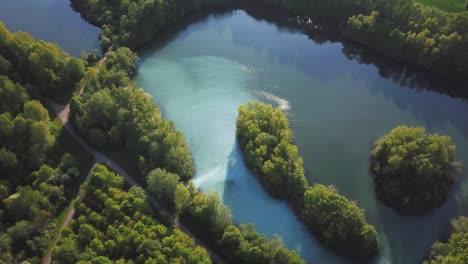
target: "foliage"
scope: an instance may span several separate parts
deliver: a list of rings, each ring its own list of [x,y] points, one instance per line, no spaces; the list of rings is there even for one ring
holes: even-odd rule
[[[236,124],[236,131],[240,146],[244,153],[246,163],[260,179],[265,188],[276,197],[288,200],[306,225],[316,233],[330,247],[335,249],[342,254],[362,262],[368,261],[376,252],[378,248],[377,234],[374,228],[365,221],[364,212],[355,203],[348,200],[343,196],[338,194],[335,189],[326,187],[318,184],[310,187],[304,174],[303,161],[299,154],[298,148],[293,144],[293,134],[289,127],[287,118],[279,107],[275,109],[270,105],[257,102],[251,102],[239,108],[239,114]]]
[[[5,76],[0,75],[0,102],[3,102],[0,106],[0,113],[8,112],[13,115],[20,113],[24,104],[29,98],[29,96],[26,90],[21,84],[15,83]]]
[[[387,204],[402,213],[409,214],[418,214],[427,212],[431,209],[439,206],[444,202],[459,171],[460,165],[454,158],[455,148],[450,137],[436,134],[426,134],[424,128],[419,127],[415,128],[399,126],[383,137],[375,142],[371,154],[371,169],[373,173],[377,192],[380,198]]]
[[[70,184],[71,179],[78,176],[79,172],[75,169],[68,169],[64,166],[53,168],[47,165],[43,165],[40,169],[30,174],[29,178],[31,182],[30,184],[25,183],[13,189],[13,184],[4,189],[6,193],[2,194],[3,203],[0,203],[0,212],[2,223],[0,226],[0,262],[13,263],[19,263],[22,261],[30,261],[30,263],[39,263],[40,259],[44,254],[55,228],[54,218],[65,208],[68,197],[65,193],[67,185]]]
[[[433,245],[428,259],[423,262],[425,264],[460,264],[468,262],[468,217],[460,217],[452,221],[452,226],[453,230],[451,235],[447,243],[437,242]]]
[[[304,196],[304,207],[301,213],[304,221],[308,226],[317,231],[328,246],[335,248],[340,252],[345,252],[345,254],[364,262],[370,258],[375,252],[378,247],[377,233],[373,226],[367,224],[365,219],[364,210],[358,207],[355,202],[351,202],[341,195],[339,195],[333,187],[327,187],[321,184],[317,184],[308,188]]]
[[[38,100],[30,100],[30,96],[25,86],[40,85],[40,78],[45,77],[28,75],[28,69],[37,74],[43,71],[51,76],[59,72],[63,73],[61,77],[67,78],[74,74],[73,66],[67,70],[61,71],[60,67],[67,67],[73,64],[61,64],[54,59],[65,58],[52,44],[34,41],[29,35],[22,33],[11,34],[0,23],[0,69],[1,73],[0,78],[0,223],[0,263],[39,263],[56,229],[56,219],[76,193],[76,184],[82,175],[77,167],[82,168],[81,164],[87,164],[88,155],[82,155],[83,150],[69,144],[61,147],[63,133],[60,122],[52,121],[46,108]],[[40,86],[40,88],[49,89],[50,87]],[[64,73],[69,70],[70,76]],[[39,58],[37,52],[42,54]],[[73,154],[67,153],[73,150]]]
[[[175,191],[180,180],[178,175],[173,173],[168,172],[162,169],[158,169],[151,171],[148,175],[147,183],[148,189],[151,193],[153,193],[156,198],[161,201],[165,204],[170,205],[175,201]]]
[[[0,114],[0,170],[4,173],[0,176],[14,182],[21,182],[23,179],[17,175],[22,175],[38,168],[46,159],[47,153],[52,146],[55,139],[53,135],[52,126],[47,110],[37,101],[27,101],[18,109],[18,105],[15,101],[24,101],[23,94],[18,94],[18,97],[10,101],[12,107],[10,111],[15,112],[19,110],[23,111],[17,115],[13,115],[8,112]],[[8,103],[4,105],[8,108]]]
[[[231,214],[229,210],[221,201],[216,193],[205,194],[198,192],[191,181],[186,187],[183,183],[174,184],[178,179],[177,175],[169,173],[163,170],[157,169],[149,174],[147,180],[148,187],[150,191],[157,199],[170,205],[175,212],[177,217],[181,217],[183,222],[188,224],[194,232],[220,251],[226,258],[234,263],[250,263],[254,264],[259,263],[285,263],[299,264],[305,262],[295,253],[287,249],[282,245],[280,240],[276,238],[269,240],[263,235],[259,234],[252,225],[243,225],[237,226],[233,224]],[[168,203],[166,201],[172,198],[174,202]]]
[[[54,98],[59,98],[72,92],[83,76],[85,68],[85,63],[81,59],[73,58],[56,45],[52,43],[36,40],[30,35],[24,32],[12,33],[0,22],[0,74],[5,74],[15,81],[32,85],[43,95]]]
[[[417,65],[440,75],[466,81],[466,72],[468,72],[468,45],[468,12],[448,13],[441,10],[416,3],[417,0],[333,0],[329,1],[317,0],[294,0],[288,1],[266,0],[256,0],[256,2],[284,10],[297,15],[311,16],[315,20],[323,20],[330,24],[335,24],[342,35],[349,39],[366,45],[387,56]],[[434,2],[444,2],[447,6],[448,1],[440,0],[423,0]]]
[[[137,0],[135,1],[123,0],[110,1],[106,0],[71,0],[73,8],[79,12],[88,21],[101,27],[100,42],[103,49],[107,49],[112,43],[116,43],[133,48],[137,48],[146,43],[155,36],[160,29],[175,22],[183,17],[195,12],[210,8],[228,4],[232,0],[202,0],[192,1],[170,0],[166,1],[152,0]]]
[[[141,175],[145,175],[150,171],[156,168],[163,168],[170,172],[176,173],[185,181],[193,175],[195,169],[186,143],[181,132],[175,130],[173,124],[164,118],[150,96],[130,82],[130,77],[134,74],[137,56],[127,48],[119,48],[114,52],[110,53],[104,64],[89,69],[83,80],[86,89],[84,94],[74,97],[71,103],[71,112],[75,123],[81,133],[95,145],[101,147],[118,149],[128,152],[132,158],[132,162],[139,165]]]
[[[141,187],[133,187],[126,192],[123,178],[109,171],[103,165],[97,165],[93,171],[87,189],[85,199],[78,206],[75,218],[63,233],[63,237],[54,252],[53,258],[56,263],[74,263],[79,262],[86,263],[145,263],[212,263],[205,249],[197,246],[193,240],[179,230],[168,228],[158,223],[153,216],[146,202],[146,195]]]

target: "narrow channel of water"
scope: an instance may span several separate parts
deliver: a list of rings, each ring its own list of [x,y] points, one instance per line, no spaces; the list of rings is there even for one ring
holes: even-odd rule
[[[156,102],[161,106],[166,117],[174,121],[177,128],[182,130],[190,146],[197,169],[195,180],[198,187],[204,192],[217,191],[232,211],[235,221],[240,223],[253,222],[259,231],[268,235],[278,234],[289,248],[296,250],[311,263],[340,263],[344,261],[322,247],[297,219],[285,203],[270,198],[245,166],[235,140],[235,122],[238,106],[252,100],[260,100],[281,106],[287,114],[306,167],[308,177],[313,181],[334,185],[345,195],[365,208],[368,220],[377,227],[383,249],[377,263],[420,263],[433,242],[446,236],[449,220],[462,212],[467,212],[468,207],[463,202],[468,186],[466,180],[458,186],[446,204],[423,218],[399,217],[376,200],[368,170],[368,156],[373,141],[398,125],[424,126],[431,132],[438,132],[451,135],[457,146],[458,157],[468,164],[468,105],[466,101],[429,91],[404,87],[405,82],[411,87],[428,86],[423,75],[413,75],[379,59],[379,68],[361,62],[373,58],[339,42],[332,43],[322,39],[316,42],[296,29],[254,18],[242,10],[201,18],[143,52],[136,83],[154,96]],[[392,80],[381,76],[392,76]],[[437,85],[431,88],[443,89]]]

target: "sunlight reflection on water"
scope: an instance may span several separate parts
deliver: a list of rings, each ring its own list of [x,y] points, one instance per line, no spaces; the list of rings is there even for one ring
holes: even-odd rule
[[[271,93],[261,90],[255,90],[255,93],[260,97],[261,97],[270,102],[272,102],[278,105],[283,111],[287,111],[290,110],[290,102],[287,100],[283,98],[277,96]]]

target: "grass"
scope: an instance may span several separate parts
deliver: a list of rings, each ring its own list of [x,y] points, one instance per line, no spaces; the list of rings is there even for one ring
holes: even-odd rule
[[[444,11],[453,13],[466,11],[467,10],[465,6],[466,6],[467,0],[415,0],[418,2],[427,6],[429,6],[437,8]]]
[[[46,250],[46,252],[52,250],[53,242],[55,239],[59,234],[61,230],[60,230],[65,220],[65,218],[68,213],[71,209],[72,208],[72,204],[74,201],[73,199],[72,202],[61,212],[59,216],[55,218],[54,223],[55,221],[55,228],[52,235],[52,240],[50,241]]]

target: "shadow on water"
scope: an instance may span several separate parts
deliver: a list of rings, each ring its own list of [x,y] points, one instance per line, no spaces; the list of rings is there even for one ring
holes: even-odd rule
[[[314,89],[304,86],[298,91],[289,86],[283,91],[278,89],[274,95],[289,100],[293,106],[292,114],[299,119],[308,119],[309,123],[291,123],[300,149],[312,153],[303,153],[308,174],[313,173],[316,181],[336,184],[343,194],[356,200],[366,211],[370,222],[376,226],[380,234],[382,250],[378,263],[418,263],[427,252],[433,241],[448,238],[449,220],[460,213],[468,211],[468,204],[463,204],[467,173],[463,171],[461,183],[455,187],[447,202],[440,208],[423,217],[401,217],[375,200],[369,175],[365,171],[368,161],[368,154],[372,141],[397,124],[424,125],[431,131],[450,131],[463,156],[468,150],[465,145],[468,133],[467,92],[466,85],[452,82],[432,76],[426,72],[382,57],[367,49],[333,35],[330,30],[312,25],[303,25],[296,19],[259,8],[242,8],[249,16],[230,10],[218,11],[193,17],[168,29],[157,37],[154,42],[141,50],[142,62],[170,44],[207,31],[220,31],[219,37],[227,29],[235,47],[224,52],[214,44],[207,47],[196,47],[185,54],[179,49],[169,58],[174,60],[187,56],[219,56],[234,60],[239,53],[233,54],[238,47],[253,48],[260,55],[267,54],[269,61],[287,65],[307,74],[320,81],[318,85],[332,81],[336,76],[351,75],[353,81],[357,80],[353,90],[337,89],[326,94],[323,88],[345,85],[349,79]],[[268,236],[278,233],[288,247],[297,251],[312,263],[337,263],[341,262],[318,243],[298,220],[286,203],[271,199],[256,179],[245,166],[238,145],[234,144],[228,159],[225,182],[220,176],[215,184],[221,188],[224,203],[230,207],[237,223],[255,223],[258,230]],[[351,104],[339,105],[353,99],[358,103],[370,103],[359,99],[361,95],[377,103],[391,102],[387,108],[377,108],[373,105],[363,106],[360,112]],[[372,113],[373,109],[389,109],[394,112],[387,120],[384,113]],[[324,103],[315,101],[318,106],[311,105],[310,98],[315,96]],[[326,152],[314,153],[310,150],[317,146]],[[267,74],[259,73],[261,80],[271,77]],[[315,131],[313,137],[324,137],[317,140],[311,137],[311,130]],[[310,172],[308,168],[314,169],[319,167],[323,170]],[[341,112],[333,112],[330,108],[340,108]],[[317,141],[329,141],[321,146]],[[356,111],[360,119],[353,119]],[[344,117],[336,114],[352,113]],[[324,119],[337,118],[327,123]],[[382,95],[387,101],[375,96]],[[467,157],[458,157],[466,162]],[[285,31],[289,34],[277,34]],[[347,129],[338,132],[332,130]],[[310,144],[314,139],[316,145]]]
[[[285,65],[293,65],[300,70],[321,81],[329,81],[344,72],[348,72],[356,79],[369,78],[362,81],[370,82],[369,88],[376,93],[381,93],[402,109],[410,110],[428,122],[428,129],[439,124],[449,121],[468,136],[468,115],[462,114],[468,97],[468,84],[452,81],[435,76],[425,71],[384,57],[370,49],[346,40],[338,36],[333,28],[318,26],[311,24],[304,25],[300,18],[288,16],[281,13],[252,5],[239,5],[247,14],[259,22],[265,22],[276,27],[278,31],[296,34],[300,37],[306,37],[310,39],[317,45],[338,45],[345,56],[349,60],[343,60],[340,54],[332,51],[321,54],[311,54],[304,41],[293,42],[289,40],[281,40],[290,43],[274,44],[275,40],[269,35],[259,35],[263,33],[247,31],[242,23],[229,24],[229,18],[235,16],[236,9],[219,9],[191,16],[176,24],[164,30],[149,44],[140,49],[141,64],[145,62],[145,53],[152,53],[163,48],[176,39],[181,40],[195,33],[206,30],[206,21],[216,21],[220,23],[209,23],[209,27],[221,32],[228,27],[232,27],[233,39],[234,43],[239,46],[253,47],[257,51],[266,50],[269,57]],[[420,93],[409,93],[402,89],[393,89],[395,85],[420,92],[434,92],[438,94],[426,94],[427,100],[419,100],[414,98],[421,96]],[[379,75],[362,73],[364,65],[374,66]],[[422,106],[428,102],[440,105],[438,109]],[[378,76],[388,80],[391,87],[385,87]],[[436,95],[443,94],[460,100],[455,101]],[[361,67],[355,67],[355,62],[360,63]],[[214,51],[210,53],[204,55],[213,55]],[[373,69],[364,69],[369,72]]]
[[[82,52],[90,52],[95,48],[99,48],[98,34],[100,29],[89,24],[81,18],[79,14],[70,8],[70,1],[64,0],[3,0],[0,4],[0,18],[11,32],[24,31],[34,36],[35,38],[55,43],[73,56],[80,56]]]
[[[349,60],[353,60],[361,64],[376,66],[380,77],[390,80],[399,86],[417,90],[432,91],[468,100],[468,83],[463,83],[441,78],[421,69],[407,65],[385,57],[371,49],[344,39],[338,35],[336,30],[332,25],[324,26],[320,24],[305,24],[304,18],[286,15],[280,12],[251,4],[240,4],[235,8],[216,9],[190,16],[161,31],[153,41],[140,49],[143,59],[146,51],[154,51],[163,48],[176,38],[181,39],[200,30],[206,29],[204,24],[207,20],[221,18],[225,19],[233,15],[236,10],[243,10],[250,16],[258,21],[264,21],[275,26],[279,32],[295,33],[305,35],[316,44],[338,43],[342,45],[342,52]],[[260,42],[257,35],[250,35],[243,27],[233,29],[233,39],[236,44],[242,46],[252,46],[258,50],[268,49],[269,57],[279,59],[282,64],[295,65],[305,72],[323,80],[331,79],[336,75],[337,64],[311,60],[307,61],[308,57],[301,57],[307,60],[297,63],[294,54],[285,52],[284,46],[271,45],[270,38]],[[222,31],[227,25],[219,24],[218,30]]]
[[[256,177],[247,168],[243,160],[241,151],[236,142],[233,146],[229,159],[224,184],[223,202],[231,209],[236,223],[257,223],[256,227],[258,231],[271,237],[277,234],[288,248],[295,250],[304,257],[311,263],[345,263],[345,261],[339,257],[333,255],[333,253],[323,247],[299,220],[286,202],[273,199],[265,192]]]
[[[441,207],[422,217],[410,217],[412,216],[403,217],[398,215],[391,209],[379,202],[377,206],[378,221],[377,225],[380,233],[380,243],[386,247],[381,249],[382,253],[391,259],[391,263],[407,264],[423,262],[423,256],[427,256],[434,241],[440,240],[444,240],[448,237],[451,230],[450,225],[450,220],[458,216],[459,212],[456,203],[454,192],[453,191],[449,198]],[[413,243],[416,239],[419,243]]]

